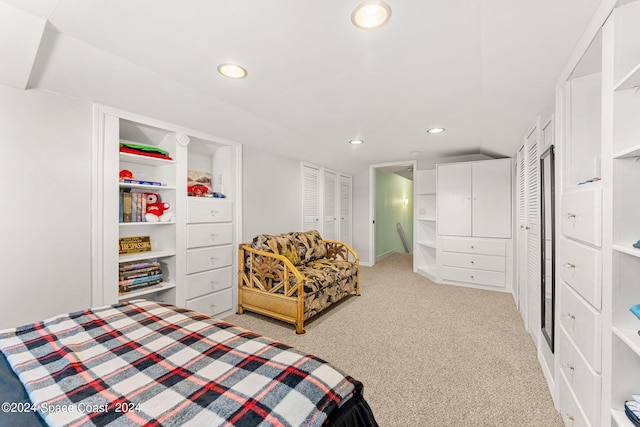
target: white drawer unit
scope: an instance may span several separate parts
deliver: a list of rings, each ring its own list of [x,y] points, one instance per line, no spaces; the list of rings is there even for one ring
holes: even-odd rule
[[[450,280],[454,281],[480,285],[485,285],[499,287],[505,287],[505,273],[501,272],[482,270],[477,270],[464,268],[450,267],[446,267],[442,267],[442,278],[446,280]]]
[[[601,373],[601,318],[600,313],[578,295],[573,289],[563,282],[561,285],[561,308],[560,312],[561,324],[568,336],[571,337],[576,346],[594,370]]]
[[[584,190],[565,193],[562,197],[562,209],[560,213],[562,233],[566,236],[595,246],[600,247],[602,242],[602,187],[596,187],[588,190]]]
[[[232,309],[232,289],[227,289],[221,291],[209,294],[193,299],[188,300],[186,303],[186,308],[199,312],[208,316],[214,316]]]
[[[186,282],[186,298],[189,299],[198,297],[210,293],[230,288],[233,283],[233,272],[231,266],[188,275]]]
[[[216,245],[231,244],[233,237],[233,225],[230,223],[205,223],[201,224],[187,224],[187,248],[192,248]]]
[[[191,274],[203,271],[232,265],[232,254],[231,245],[226,246],[221,246],[201,248],[191,249],[187,250],[187,274]]]
[[[602,269],[601,254],[600,250],[586,246],[565,238],[561,238],[560,243],[560,263],[559,268],[560,278],[568,284],[598,310],[601,310],[601,297]]]
[[[572,427],[592,427],[585,416],[576,400],[571,388],[567,383],[567,380],[562,373],[560,377],[561,384],[559,392],[559,404],[561,416],[564,422],[565,426]],[[594,427],[600,424],[595,424]]]
[[[442,246],[443,251],[450,252],[454,252],[471,253],[487,255],[506,256],[506,242],[503,240],[494,240],[464,239],[459,239],[443,238],[442,241],[443,245]]]
[[[506,270],[506,261],[504,256],[481,255],[475,254],[448,252],[442,252],[442,263],[444,266],[468,268],[482,270],[498,271],[503,272]]]
[[[575,347],[564,331],[560,330],[559,343],[559,354],[560,368],[580,407],[592,425],[598,425],[600,420],[601,392],[601,376],[590,367],[588,363]]]
[[[188,199],[188,211],[187,216],[189,224],[198,223],[225,222],[232,222],[232,205],[231,201],[220,199],[192,197]]]

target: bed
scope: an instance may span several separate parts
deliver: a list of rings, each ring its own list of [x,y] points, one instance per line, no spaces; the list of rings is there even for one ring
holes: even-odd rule
[[[378,426],[364,397],[362,384],[321,359],[223,321],[168,304],[140,300],[64,314],[33,324],[0,331],[0,425],[39,426],[136,426],[141,425],[164,426]]]

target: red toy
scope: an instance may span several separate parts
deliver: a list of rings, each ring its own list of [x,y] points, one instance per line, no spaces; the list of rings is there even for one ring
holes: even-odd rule
[[[122,179],[124,178],[133,179],[133,173],[129,170],[124,169],[119,172],[119,178]]]
[[[191,185],[187,187],[187,192],[189,196],[194,196],[203,197],[207,195],[209,191],[209,190],[205,185],[199,184],[194,184],[196,185]]]
[[[167,222],[172,220],[173,216],[171,212],[166,212],[170,207],[170,203],[161,202],[159,194],[151,193],[144,193],[146,201],[146,209],[145,218],[147,222]]]

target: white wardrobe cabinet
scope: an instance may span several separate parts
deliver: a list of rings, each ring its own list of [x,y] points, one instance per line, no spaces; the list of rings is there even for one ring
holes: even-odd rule
[[[448,236],[511,238],[511,159],[499,159],[483,161],[437,165],[437,184],[438,234]]]
[[[511,234],[512,223],[511,196],[511,158],[504,159],[444,164],[437,165],[436,201],[437,211],[437,239],[436,248],[437,280],[447,283],[490,289],[511,290],[513,280],[513,256]]]

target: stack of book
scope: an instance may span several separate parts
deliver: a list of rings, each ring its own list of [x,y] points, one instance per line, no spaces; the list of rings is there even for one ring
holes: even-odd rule
[[[141,290],[151,287],[160,287],[163,280],[163,274],[161,268],[160,263],[156,261],[134,261],[130,262],[120,263],[119,268],[119,294],[122,295],[128,292]]]
[[[120,141],[120,152],[125,153],[138,155],[142,156],[158,158],[168,160],[172,160],[168,152],[158,147],[141,144],[128,141]]]
[[[146,205],[147,203],[145,193],[132,191],[120,190],[119,217],[119,222],[145,222]]]

